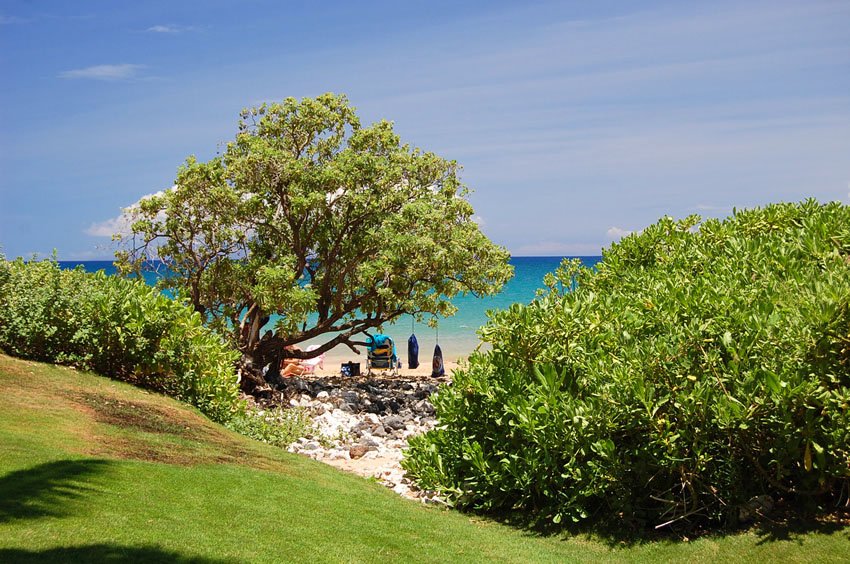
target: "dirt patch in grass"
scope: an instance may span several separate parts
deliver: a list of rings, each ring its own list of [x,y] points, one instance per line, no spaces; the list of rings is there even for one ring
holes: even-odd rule
[[[168,434],[190,439],[200,439],[202,434],[193,426],[198,421],[188,421],[184,414],[176,410],[167,410],[150,404],[122,399],[102,394],[83,392],[74,398],[90,408],[96,420],[101,423],[148,433],[163,434]]]
[[[183,408],[164,397],[115,384],[106,379],[65,367],[13,358],[0,354],[0,395],[6,408],[16,412],[30,412],[34,416],[52,414],[52,418],[36,425],[33,433],[51,435],[70,452],[86,455],[191,466],[207,464],[231,464],[282,473],[293,473],[292,460],[283,460],[287,455],[281,451],[279,456],[269,446],[257,444],[232,433],[188,408]],[[75,437],[74,444],[61,440],[62,436]]]
[[[251,448],[202,417],[189,411],[162,406],[147,402],[131,400],[105,393],[75,391],[69,394],[69,399],[74,403],[77,410],[83,412],[100,424],[88,438],[89,454],[94,455],[189,466],[205,464],[234,464],[275,471],[286,471],[283,463]]]

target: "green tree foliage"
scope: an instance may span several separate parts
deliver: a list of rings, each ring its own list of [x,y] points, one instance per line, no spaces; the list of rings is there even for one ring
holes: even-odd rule
[[[404,314],[448,316],[455,312],[449,298],[467,292],[483,295],[496,293],[511,275],[507,251],[489,242],[476,225],[466,189],[458,180],[458,164],[402,143],[387,120],[363,127],[344,96],[326,94],[314,99],[293,99],[242,111],[237,135],[220,156],[201,163],[190,157],[179,171],[174,188],[143,200],[128,212],[134,217],[133,233],[117,256],[122,271],[130,272],[153,260],[167,266],[160,286],[174,289],[217,327],[230,332],[239,349],[262,366],[284,346],[326,335],[326,344],[306,356],[315,356],[339,344],[358,345],[357,337]],[[261,329],[272,314],[278,318],[273,339],[262,339]]]
[[[459,506],[487,510],[518,509],[555,522],[591,517],[657,526],[702,522],[734,524],[755,496],[766,495],[813,507],[846,499],[850,484],[850,206],[809,201],[738,212],[724,221],[666,218],[610,247],[594,271],[569,261],[546,279],[548,287],[532,304],[494,313],[481,332],[494,350],[473,357],[468,367],[455,373],[453,387],[441,389],[434,403],[442,426],[412,441],[403,465],[425,487],[445,491]]]
[[[200,315],[187,306],[168,298],[139,280],[128,280],[99,273],[89,274],[81,270],[61,270],[55,260],[25,262],[20,259],[10,262],[0,258],[0,348],[8,354],[36,360],[71,365],[156,390],[195,405],[214,420],[225,421],[243,411],[238,400],[238,384],[233,364],[238,355],[222,338],[205,327]]]

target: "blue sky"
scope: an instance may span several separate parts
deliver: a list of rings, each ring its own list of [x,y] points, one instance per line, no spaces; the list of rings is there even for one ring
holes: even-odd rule
[[[315,6],[308,2],[15,2],[0,2],[0,245],[8,257],[57,250],[61,259],[111,258],[108,234],[121,208],[172,184],[178,166],[191,153],[205,160],[234,135],[240,108],[290,96],[314,96],[327,91],[346,93],[365,122],[391,118],[403,140],[460,162],[485,233],[517,255],[592,255],[626,232],[643,228],[663,215],[721,217],[738,208],[806,198],[850,202],[850,1],[691,2],[324,2]]]

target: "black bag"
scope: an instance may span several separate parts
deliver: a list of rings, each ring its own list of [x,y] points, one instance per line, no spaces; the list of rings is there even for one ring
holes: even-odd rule
[[[360,363],[351,362],[347,362],[341,364],[341,375],[347,377],[360,376]]]
[[[432,377],[440,377],[445,374],[442,351],[439,345],[435,345],[434,354],[432,361]]]
[[[419,352],[419,347],[417,339],[413,333],[408,340],[408,364],[410,369],[414,369],[418,368],[419,364],[418,356]]]

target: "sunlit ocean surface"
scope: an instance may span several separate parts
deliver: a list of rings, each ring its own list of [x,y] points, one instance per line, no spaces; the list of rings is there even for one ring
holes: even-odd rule
[[[438,320],[438,331],[423,323],[412,323],[411,317],[405,317],[394,324],[385,326],[383,331],[396,341],[400,358],[406,363],[407,340],[413,330],[416,334],[420,349],[420,360],[430,358],[439,335],[439,344],[447,361],[455,361],[466,356],[480,344],[476,330],[487,321],[487,310],[508,308],[512,303],[528,303],[534,298],[537,290],[542,287],[545,274],[553,271],[565,257],[512,257],[511,262],[515,270],[515,276],[498,295],[479,299],[471,295],[457,297],[453,302],[459,310],[453,317]],[[110,261],[59,261],[62,268],[73,268],[80,264],[88,272],[103,270],[108,274],[115,274],[115,268]],[[327,354],[328,363],[341,360],[358,360],[352,351],[342,345]],[[586,266],[594,266],[602,257],[579,257]],[[157,275],[151,271],[144,276],[147,282],[153,285]]]

